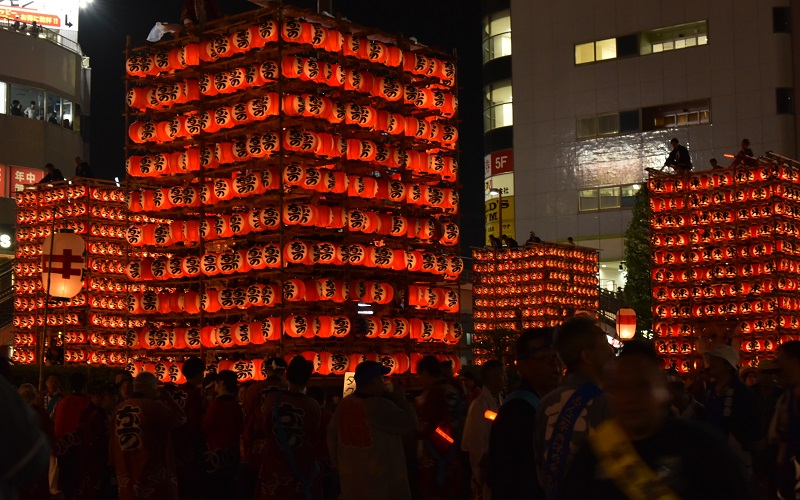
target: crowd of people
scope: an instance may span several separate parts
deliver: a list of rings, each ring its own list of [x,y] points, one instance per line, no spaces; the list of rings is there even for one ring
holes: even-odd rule
[[[738,351],[723,344],[703,354],[708,368],[692,383],[663,370],[651,342],[627,341],[616,355],[601,328],[589,318],[572,318],[556,329],[524,330],[515,343],[513,372],[498,359],[480,365],[481,387],[472,371],[454,376],[450,365],[428,355],[419,361],[413,383],[421,391],[412,398],[398,380],[386,380],[388,369],[376,361],[362,361],[355,370],[355,393],[342,399],[312,382],[313,365],[299,355],[288,363],[276,357],[265,360],[265,381],[240,383],[234,371],[209,372],[200,358],[189,358],[182,367],[186,383],[161,385],[153,373],[118,373],[114,381],[88,381],[83,371],[69,375],[70,394],[62,393],[60,377],[51,373],[41,394],[30,384],[20,385],[17,398],[8,383],[0,381],[6,449],[0,456],[0,496],[16,489],[21,499],[49,498],[55,492],[67,499],[356,499],[550,499],[797,498],[800,480],[800,340],[782,343],[776,361],[763,361],[753,377],[740,378]],[[508,392],[508,378],[519,379],[515,389]]]
[[[493,235],[489,235],[490,244],[488,246],[496,250],[511,250],[520,248],[519,243],[513,238],[504,234],[499,238]],[[530,231],[529,237],[525,242],[525,247],[542,243],[541,238],[537,236],[534,231]],[[574,239],[570,235],[567,239],[566,245],[575,245]]]

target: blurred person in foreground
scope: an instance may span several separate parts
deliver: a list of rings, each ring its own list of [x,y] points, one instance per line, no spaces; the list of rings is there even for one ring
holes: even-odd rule
[[[469,406],[465,423],[461,445],[461,449],[468,453],[472,475],[472,495],[474,499],[479,500],[483,499],[488,500],[491,496],[486,483],[488,460],[489,438],[492,426],[502,403],[502,393],[505,389],[506,381],[504,366],[499,360],[490,360],[481,365],[481,373],[484,386],[480,395]]]
[[[781,344],[778,350],[778,363],[788,384],[779,404],[771,428],[771,432],[777,440],[778,498],[784,500],[800,498],[800,341],[789,341]]]
[[[717,432],[705,425],[688,420],[668,417],[669,397],[666,376],[659,368],[659,360],[652,344],[642,341],[625,342],[619,357],[609,362],[605,370],[604,385],[613,417],[598,425],[579,451],[559,489],[559,498],[574,499],[590,498],[595,499],[749,499],[757,498],[753,487],[736,458]]]
[[[183,411],[175,402],[168,392],[158,387],[158,381],[154,374],[147,372],[141,372],[135,377],[133,387],[134,391],[131,398],[121,403],[115,410],[111,423],[110,452],[110,460],[114,467],[120,500],[131,500],[145,498],[156,500],[178,500],[179,494],[172,440],[172,431],[187,421]]]
[[[270,393],[264,401],[264,427],[267,431],[260,472],[254,498],[258,500],[303,500],[322,499],[322,479],[316,455],[320,445],[321,435],[321,410],[318,403],[306,393],[306,388],[313,372],[313,364],[302,356],[295,356],[290,362],[286,371],[287,388]]]
[[[31,409],[37,414],[40,431],[47,436],[49,448],[54,445],[54,433],[52,421],[44,409],[38,402],[38,391],[31,383],[24,383],[19,387],[18,394],[26,404],[30,405]],[[50,500],[50,494],[48,472],[46,467],[40,473],[37,480],[25,487],[18,490],[18,498],[21,500]],[[2,486],[0,486],[0,492],[2,492]],[[2,493],[0,493],[0,498],[2,498]]]
[[[113,472],[108,465],[110,418],[116,406],[116,387],[109,383],[96,381],[91,384],[88,391],[90,402],[80,418],[81,422],[79,430],[80,440],[78,447],[78,491],[77,496],[82,500],[103,500],[116,497],[116,493],[111,483]]]
[[[196,498],[203,494],[205,470],[201,457],[206,448],[203,431],[203,416],[205,412],[206,404],[201,389],[205,372],[205,361],[195,356],[186,359],[181,368],[186,381],[172,390],[172,398],[181,409],[186,417],[186,422],[174,430],[172,435],[176,469],[181,498]]]
[[[403,445],[403,436],[413,435],[417,428],[417,419],[413,407],[405,398],[405,392],[402,385],[391,383],[387,386],[384,377],[390,370],[376,361],[364,361],[355,368],[356,392],[340,401],[328,428],[328,444],[334,468],[338,470],[341,487],[341,500],[379,499],[384,500],[411,500],[411,495]]]
[[[462,499],[469,490],[467,459],[461,451],[461,441],[466,413],[463,394],[454,387],[445,377],[441,368],[441,364],[435,356],[429,355],[422,357],[417,366],[417,375],[423,391],[417,399],[418,435],[420,449],[418,455],[419,488],[422,499]]]
[[[80,442],[79,427],[82,421],[81,417],[91,402],[84,392],[87,382],[87,376],[82,372],[71,373],[68,379],[69,386],[72,392],[68,395],[62,398],[55,411],[54,426],[59,469],[58,482],[59,489],[67,500],[74,500],[77,494],[79,474],[78,469],[78,446]]]
[[[719,345],[703,354],[712,382],[709,388],[706,398],[705,422],[721,431],[726,437],[729,446],[745,467],[748,474],[752,473],[753,459],[756,443],[763,435],[759,405],[754,392],[739,379],[739,356],[737,350],[727,345]]]
[[[605,333],[591,318],[580,316],[566,321],[555,330],[554,346],[567,370],[567,379],[556,389],[542,399],[536,414],[535,449],[539,477],[547,498],[554,498],[557,488],[562,482],[578,449],[583,445],[591,431],[608,417],[608,402],[601,389],[602,372],[605,365],[613,356],[613,349],[609,344]]]
[[[208,487],[205,492],[207,498],[223,498],[236,490],[235,478],[240,459],[240,440],[243,429],[243,413],[237,400],[238,388],[238,382],[236,373],[230,370],[222,370],[217,375],[215,386],[217,397],[212,400],[203,418],[203,426],[207,447],[205,465],[208,478]]]
[[[516,367],[521,379],[520,386],[506,397],[498,412],[491,429],[488,459],[488,484],[495,499],[518,498],[522,497],[536,499],[544,498],[544,493],[535,474],[536,467],[534,447],[534,432],[536,420],[536,412],[542,397],[554,390],[561,383],[562,373],[561,364],[553,345],[553,328],[525,330],[517,340],[515,350]]]
[[[40,421],[31,405],[26,403],[4,377],[0,375],[0,413],[2,417],[2,425],[0,425],[0,440],[2,447],[0,454],[0,499],[16,499],[16,492],[39,480],[42,488],[44,488],[44,476],[47,472],[50,454],[50,447],[47,435],[40,430]]]

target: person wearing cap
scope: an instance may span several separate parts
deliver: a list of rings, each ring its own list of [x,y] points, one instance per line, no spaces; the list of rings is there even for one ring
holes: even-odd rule
[[[693,167],[688,149],[684,146],[680,144],[678,138],[673,138],[670,142],[672,149],[664,165],[672,168],[677,173],[689,173]]]
[[[497,360],[488,360],[481,365],[481,374],[484,385],[480,396],[469,405],[461,443],[461,449],[468,453],[472,472],[472,486],[473,498],[487,500],[491,497],[486,480],[488,464],[488,458],[489,438],[493,422],[499,410],[506,383],[506,378],[503,364]]]
[[[753,452],[757,440],[763,436],[758,400],[753,391],[742,382],[738,376],[739,370],[739,355],[735,349],[727,345],[719,345],[702,354],[712,382],[706,397],[706,410],[705,421],[722,432],[726,437],[729,445],[742,462],[748,472],[752,471]]]
[[[544,494],[535,475],[530,473],[536,469],[534,446],[534,433],[537,408],[542,397],[552,391],[561,383],[562,373],[561,364],[553,347],[553,328],[541,328],[525,330],[517,340],[515,348],[516,367],[521,381],[519,387],[506,397],[498,412],[491,429],[489,444],[487,481],[494,499],[518,498],[526,494],[528,498],[543,498]]]
[[[404,388],[398,384],[386,384],[384,377],[391,370],[374,361],[365,361],[356,366],[355,375],[356,391],[340,402],[329,425],[327,438],[332,462],[340,477],[341,500],[360,500],[370,498],[386,500],[411,500],[411,494],[403,443],[403,438],[413,434],[417,428],[417,419],[413,406],[406,400]]]
[[[264,426],[267,430],[260,470],[254,500],[309,500],[322,498],[322,475],[317,459],[317,452],[320,447],[321,433],[321,410],[319,404],[311,397],[306,394],[306,388],[313,372],[313,364],[302,356],[295,356],[290,362],[286,370],[286,380],[289,388],[274,391],[267,396],[263,404]]]
[[[639,499],[699,499],[756,500],[757,496],[751,481],[744,473],[741,465],[719,435],[703,423],[681,418],[669,418],[666,409],[669,397],[666,385],[667,379],[660,367],[660,360],[651,342],[638,340],[625,342],[618,356],[611,359],[604,369],[604,388],[613,418],[608,418],[598,425],[581,446],[560,486],[558,498],[622,500]]]
[[[110,440],[110,461],[115,468],[119,500],[135,500],[143,497],[143,492],[148,492],[150,498],[162,500],[179,500],[179,494],[172,440],[172,431],[187,421],[183,411],[175,402],[172,396],[158,386],[158,380],[154,374],[147,372],[140,372],[136,377],[133,384],[134,392],[131,398],[121,403],[116,409],[111,419]]]
[[[245,394],[243,409],[244,415],[244,432],[243,436],[244,450],[239,475],[241,494],[242,498],[251,498],[255,489],[262,458],[265,441],[263,403],[269,394],[278,390],[285,388],[284,376],[287,364],[283,358],[272,356],[267,358],[262,365],[262,373],[266,378],[251,385]]]
[[[204,467],[200,458],[205,450],[205,443],[202,424],[206,407],[206,403],[201,390],[205,371],[205,362],[196,356],[192,356],[185,360],[181,369],[186,381],[175,389],[172,393],[173,399],[183,411],[186,417],[186,422],[175,430],[173,434],[176,467],[181,498],[196,498],[202,494],[203,486],[200,480],[204,475]]]

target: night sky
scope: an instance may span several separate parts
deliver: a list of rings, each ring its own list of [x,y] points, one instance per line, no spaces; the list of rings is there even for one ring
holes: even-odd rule
[[[333,0],[334,10],[354,22],[404,36],[417,38],[420,42],[449,53],[455,50],[458,55],[460,138],[461,199],[462,217],[461,222],[462,250],[466,255],[470,246],[482,246],[484,235],[482,179],[483,173],[481,78],[481,28],[478,0]],[[178,0],[94,0],[88,9],[81,11],[79,40],[85,54],[91,58],[92,77],[91,142],[91,162],[94,173],[103,178],[124,177],[124,143],[126,134],[123,117],[125,96],[123,79],[125,63],[124,53],[126,36],[130,34],[132,46],[142,45],[155,22],[178,22],[182,2]],[[254,9],[255,5],[245,0],[217,0],[223,14],[235,14]],[[284,0],[286,4],[307,8],[316,8],[316,0]]]

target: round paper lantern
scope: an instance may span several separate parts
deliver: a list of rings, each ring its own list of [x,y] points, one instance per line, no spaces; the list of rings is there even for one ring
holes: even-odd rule
[[[336,316],[332,318],[332,336],[338,338],[342,338],[346,336],[350,333],[351,329],[351,323],[349,318],[342,316]]]
[[[310,258],[311,252],[311,248],[307,243],[297,240],[293,240],[284,247],[283,257],[287,263],[296,264],[306,264]]]
[[[283,282],[283,298],[290,302],[302,301],[306,296],[306,287],[303,280],[295,279],[288,279]]]
[[[313,338],[314,334],[312,326],[313,320],[311,317],[300,315],[289,315],[284,321],[284,333],[293,338]]]

